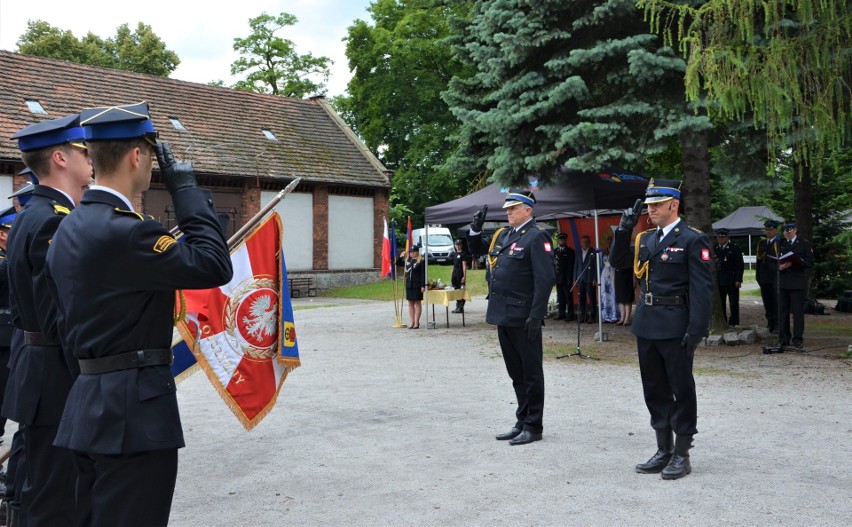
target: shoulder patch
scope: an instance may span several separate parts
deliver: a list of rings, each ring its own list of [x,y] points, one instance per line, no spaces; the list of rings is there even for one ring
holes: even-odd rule
[[[153,247],[153,251],[156,253],[162,253],[178,242],[176,240],[172,235],[163,235],[156,241]]]
[[[145,217],[140,214],[134,211],[120,209],[116,207],[114,210],[119,214],[133,216],[139,219],[140,220],[144,221]]]
[[[60,215],[67,215],[71,213],[70,209],[62,205],[56,204],[53,205],[53,206],[55,214]]]

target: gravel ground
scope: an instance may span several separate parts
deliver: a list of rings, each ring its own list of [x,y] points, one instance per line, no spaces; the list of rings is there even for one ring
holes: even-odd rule
[[[391,303],[301,298],[296,316],[303,365],[287,379],[275,410],[252,432],[245,432],[200,372],[181,384],[178,390],[187,445],[182,451],[171,525],[178,527],[306,525],[310,526],[577,525],[848,525],[852,516],[852,411],[850,407],[852,361],[837,359],[851,339],[805,333],[810,352],[763,355],[759,346],[699,349],[695,369],[699,403],[699,430],[692,453],[693,474],[675,482],[633,472],[633,464],[647,460],[656,448],[642,396],[634,339],[627,328],[608,326],[609,342],[593,342],[594,326],[582,325],[581,350],[601,360],[551,357],[576,350],[576,325],[550,321],[545,328],[546,392],[544,440],[515,448],[493,438],[514,424],[514,395],[500,355],[494,327],[484,324],[485,299],[477,298],[469,306],[464,329],[459,315],[451,315],[451,328],[445,329],[443,309],[438,308],[438,329],[394,329]],[[759,323],[759,308],[746,296],[742,319],[748,323]],[[852,315],[833,313],[830,322],[848,328]]]

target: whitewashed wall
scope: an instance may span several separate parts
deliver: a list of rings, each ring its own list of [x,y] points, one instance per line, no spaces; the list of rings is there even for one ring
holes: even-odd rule
[[[284,231],[283,240],[285,257],[288,271],[311,270],[313,266],[313,197],[312,193],[292,192],[276,205],[275,209],[281,217]],[[278,192],[264,191],[261,195],[261,207],[269,203]]]
[[[328,202],[329,227],[328,244],[329,270],[348,269],[368,269],[374,267],[373,197],[360,197],[329,195]]]
[[[0,210],[4,210],[14,204],[12,199],[8,199],[7,197],[14,192],[13,185],[13,176],[0,176]]]

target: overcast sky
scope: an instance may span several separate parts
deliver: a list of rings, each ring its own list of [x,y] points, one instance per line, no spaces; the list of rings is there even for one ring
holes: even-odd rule
[[[278,36],[292,40],[298,54],[310,53],[331,58],[334,62],[328,84],[328,96],[343,94],[350,76],[343,42],[347,29],[355,19],[369,20],[367,9],[371,0],[241,0],[225,3],[203,3],[174,0],[148,0],[141,2],[126,2],[119,0],[88,0],[81,3],[53,0],[0,0],[0,49],[16,52],[18,39],[26,30],[28,20],[43,20],[55,27],[71,31],[77,39],[91,32],[103,38],[114,36],[118,26],[126,22],[133,31],[139,22],[150,25],[152,29],[180,59],[181,63],[169,77],[176,79],[202,83],[220,79],[231,85],[235,80],[230,77],[230,64],[239,57],[233,50],[233,38],[249,36],[248,20],[265,12],[275,17],[283,11],[298,17],[297,25],[278,31]]]

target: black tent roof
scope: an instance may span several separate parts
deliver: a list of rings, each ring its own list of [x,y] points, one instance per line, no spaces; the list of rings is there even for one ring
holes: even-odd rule
[[[633,206],[636,199],[643,197],[648,183],[647,178],[621,170],[612,170],[598,173],[576,172],[566,172],[560,182],[546,187],[539,187],[534,180],[528,188],[533,191],[536,198],[535,215],[538,219],[554,218],[592,214],[594,210],[598,210],[599,214],[621,210]],[[459,199],[425,208],[425,220],[427,224],[455,224],[469,222],[473,214],[484,205],[488,205],[487,221],[505,221],[506,215],[502,208],[508,188],[494,183]]]
[[[712,226],[714,231],[723,228],[729,230],[730,236],[761,235],[763,232],[765,220],[774,220],[780,223],[784,221],[781,217],[765,206],[749,206],[747,207],[740,207],[728,216],[718,221],[714,222]]]

